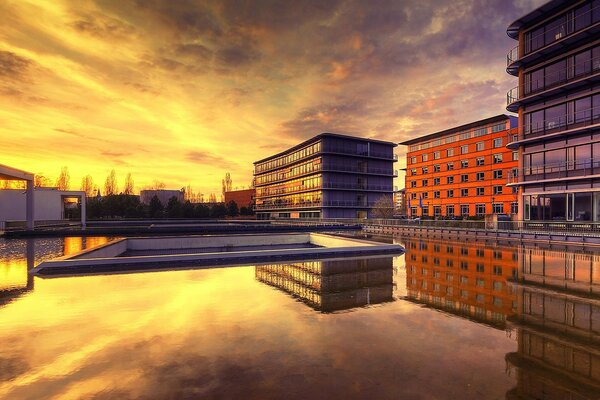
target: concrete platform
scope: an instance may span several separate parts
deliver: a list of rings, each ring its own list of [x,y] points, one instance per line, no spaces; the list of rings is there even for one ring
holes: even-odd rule
[[[30,271],[34,274],[44,276],[103,273],[161,269],[167,269],[188,265],[204,266],[211,265],[239,265],[281,261],[311,260],[315,259],[400,254],[404,253],[404,248],[397,244],[385,244],[359,239],[316,233],[296,233],[292,234],[264,234],[150,237],[124,238],[71,255],[44,262]]]

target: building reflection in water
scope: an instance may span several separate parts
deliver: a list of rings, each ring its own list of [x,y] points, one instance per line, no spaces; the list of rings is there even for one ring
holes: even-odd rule
[[[513,314],[514,293],[507,280],[516,275],[518,264],[518,247],[491,247],[481,243],[469,243],[445,241],[406,239],[404,243],[406,248],[405,256],[407,296],[409,300],[454,314],[501,328],[505,327],[507,317]]]
[[[518,348],[516,352],[507,354],[506,359],[511,370],[516,367],[517,386],[507,393],[507,398],[566,399],[600,399],[600,299],[598,295],[600,288],[600,255],[547,249],[524,249],[520,258],[519,273],[514,285],[517,298],[515,314],[511,319],[517,331]]]
[[[27,272],[43,260],[60,256],[76,253],[84,249],[106,243],[111,239],[104,237],[65,237],[67,238],[37,239],[23,239],[5,240],[2,244],[2,251],[0,255],[0,307],[15,300],[34,289],[34,277]]]
[[[330,312],[349,309],[367,305],[393,301],[393,257],[385,257],[381,258],[354,259],[302,262],[255,266],[255,277],[259,281],[277,288],[297,298],[317,311]]]

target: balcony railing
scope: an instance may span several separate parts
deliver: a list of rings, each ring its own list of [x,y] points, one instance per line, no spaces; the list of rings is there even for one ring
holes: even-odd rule
[[[516,172],[510,171],[507,177],[507,184],[524,183],[531,181],[550,180],[561,179],[571,177],[584,177],[595,174],[600,174],[600,158],[589,158],[582,160],[563,161],[556,163],[550,163],[527,167],[522,168]]]
[[[550,119],[523,125],[524,135],[525,138],[529,138],[562,131],[570,129],[585,127],[599,123],[600,123],[600,106],[598,106],[568,114],[558,116]]]
[[[257,193],[257,198],[264,198],[288,194],[303,193],[301,192],[314,191],[324,189],[336,189],[360,191],[381,191],[390,192],[397,191],[397,186],[383,185],[371,185],[351,183],[325,183],[312,187],[304,187],[300,186],[294,187],[289,187],[273,190],[268,193]]]
[[[385,168],[362,168],[354,165],[324,164],[322,168],[325,171],[352,172],[368,174],[391,175],[398,177],[398,171],[396,170]]]
[[[397,161],[399,157],[395,154],[392,154],[379,152],[367,151],[359,151],[351,149],[340,147],[328,147],[322,150],[325,153],[335,153],[352,155],[368,157],[379,158]]]
[[[600,57],[596,57],[582,63],[576,64],[550,74],[546,74],[539,79],[527,82],[510,90],[507,94],[507,106],[531,95],[545,91],[565,84],[571,82],[598,74],[600,71]]]
[[[594,25],[600,21],[594,19],[595,13],[598,13],[600,6],[593,6],[590,10],[570,18],[570,12],[566,14],[569,18],[565,18],[565,22],[551,28],[547,27],[544,31],[534,36],[525,36],[526,45],[524,51],[524,56],[531,54],[558,41],[571,36],[576,33],[584,30],[589,27]],[[516,48],[511,49],[507,55],[507,68],[521,58],[519,53],[519,46],[514,47]],[[546,43],[546,37],[553,38]],[[578,22],[581,25],[577,30]]]
[[[360,201],[355,201],[331,200],[333,201],[309,202],[300,202],[296,203],[288,202],[281,202],[273,204],[256,204],[255,210],[284,209],[299,209],[304,208],[327,207],[346,207],[369,208],[373,207],[375,204],[374,202]]]

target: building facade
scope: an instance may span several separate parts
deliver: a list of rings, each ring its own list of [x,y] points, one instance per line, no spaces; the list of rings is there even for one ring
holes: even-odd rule
[[[506,186],[508,177],[516,172],[518,165],[517,152],[506,148],[507,143],[512,136],[517,134],[517,118],[505,115],[496,116],[403,142],[399,144],[408,146],[405,185],[407,211],[410,217],[482,217],[487,214],[517,214],[518,210],[516,190]]]
[[[393,167],[397,159],[393,151],[395,143],[329,133],[322,133],[287,150],[254,163],[255,187],[256,187],[255,210],[258,219],[289,218],[365,218],[371,216],[376,202],[383,196],[388,196],[391,200],[394,190],[393,179],[397,174]]]
[[[226,205],[230,202],[233,201],[237,204],[239,208],[244,207],[248,207],[253,208],[254,204],[254,200],[256,191],[253,187],[249,189],[244,189],[238,190],[226,191],[224,195],[224,201]]]
[[[519,152],[519,169],[510,178],[510,185],[519,189],[520,218],[528,220],[579,221],[600,221],[600,0],[588,1],[550,1],[510,25],[506,33],[512,38],[518,40],[518,45],[509,52],[507,59],[507,72],[518,77],[518,85],[507,94],[507,110],[519,113],[519,135],[509,143],[508,147]]]

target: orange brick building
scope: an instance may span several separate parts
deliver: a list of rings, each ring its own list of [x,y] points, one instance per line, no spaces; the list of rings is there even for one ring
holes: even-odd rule
[[[509,176],[518,172],[518,154],[505,146],[518,133],[517,118],[503,115],[493,117],[467,124],[400,143],[409,147],[407,154],[407,171],[405,179],[407,211],[411,217],[424,216],[438,217],[471,216],[483,216],[487,214],[506,214],[517,215],[518,207],[516,190],[506,186]]]
[[[229,203],[230,201],[234,201],[238,206],[239,208],[244,207],[253,207],[256,191],[253,187],[249,189],[246,189],[229,191],[225,192],[224,199],[225,204]]]

